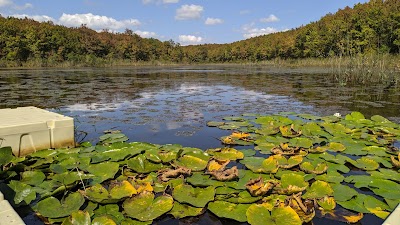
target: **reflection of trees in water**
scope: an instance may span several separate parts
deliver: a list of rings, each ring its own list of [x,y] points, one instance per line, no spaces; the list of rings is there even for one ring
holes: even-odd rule
[[[248,67],[202,67],[203,71],[196,71],[194,67],[183,67],[171,71],[172,68],[154,68],[150,69],[142,68],[92,69],[68,70],[54,70],[2,71],[0,75],[0,91],[5,94],[0,95],[0,108],[33,105],[46,108],[54,108],[68,105],[79,104],[114,103],[134,100],[142,97],[142,93],[156,93],[162,91],[171,92],[178,91],[183,85],[200,86],[207,86],[224,85],[265,94],[288,96],[321,109],[328,108],[332,111],[334,106],[338,110],[356,110],[361,111],[368,115],[379,114],[390,116],[398,116],[400,100],[399,90],[392,88],[360,86],[346,87],[338,86],[328,81],[326,74],[320,74],[321,71],[301,71],[293,69],[267,69]],[[226,69],[226,71],[216,70],[204,72],[208,69]],[[196,92],[192,93],[188,90],[188,94],[196,95]]]

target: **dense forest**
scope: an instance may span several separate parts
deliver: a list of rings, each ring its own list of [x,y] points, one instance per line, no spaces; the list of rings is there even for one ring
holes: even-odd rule
[[[30,19],[5,18],[0,16],[0,67],[17,66],[51,66],[64,64],[71,65],[90,65],[111,64],[121,62],[128,63],[149,62],[172,63],[212,63],[235,62],[253,62],[269,60],[276,58],[290,59],[307,58],[320,58],[377,54],[400,54],[400,0],[371,0],[370,2],[356,5],[352,8],[347,7],[335,13],[324,16],[320,20],[292,30],[256,37],[228,44],[211,44],[188,46],[181,46],[172,40],[163,42],[152,38],[148,39],[142,38],[130,30],[120,33],[111,33],[106,30],[99,32],[87,28],[84,24],[80,27],[72,28],[56,25],[51,22],[44,22],[40,23]]]

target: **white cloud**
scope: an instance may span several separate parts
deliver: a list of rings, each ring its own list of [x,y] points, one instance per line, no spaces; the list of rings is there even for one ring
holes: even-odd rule
[[[94,15],[90,13],[86,14],[75,14],[73,15],[64,13],[59,19],[56,19],[46,15],[36,15],[18,14],[10,15],[11,17],[22,18],[29,18],[40,22],[51,21],[57,24],[63,25],[69,27],[78,27],[84,24],[88,27],[97,31],[108,30],[111,32],[120,32],[126,29],[139,26],[140,25],[140,21],[136,19],[121,20],[117,20],[113,18],[99,15]],[[142,31],[138,30],[134,32],[143,37],[157,37],[156,33],[147,31]]]
[[[254,27],[254,23],[246,25],[245,24],[242,28],[244,38],[249,38],[258,36],[265,35],[273,33],[279,32],[279,30],[275,28],[271,27],[261,28],[256,28]]]
[[[192,44],[198,44],[202,42],[203,40],[203,38],[201,37],[190,35],[179,35],[179,43],[180,41],[183,45]]]
[[[249,38],[258,36],[265,35],[278,32],[279,31],[275,28],[271,27],[268,27],[264,28],[253,28],[249,30],[248,29],[244,35],[243,35],[245,38]]]
[[[24,10],[29,8],[33,8],[33,5],[30,3],[26,3],[23,5],[18,5],[13,2],[13,0],[0,0],[0,8],[3,7],[12,7],[13,9],[20,10]]]
[[[207,18],[205,22],[206,25],[213,25],[222,24],[224,21],[222,19],[216,18]]]
[[[165,4],[177,3],[180,1],[178,0],[163,0],[161,1]]]
[[[8,6],[14,4],[11,0],[0,0],[0,7],[3,7]]]
[[[158,4],[162,3],[163,4],[172,4],[179,3],[179,0],[142,0],[142,3],[145,4],[157,3]]]
[[[116,30],[120,30],[134,26],[140,26],[140,21],[136,19],[122,20],[117,20],[111,17],[96,15],[91,13],[83,14],[67,14],[63,13],[58,22],[63,25],[67,26],[76,27],[80,26],[83,24],[92,29],[98,30],[105,29]]]
[[[158,37],[157,36],[157,34],[155,32],[145,31],[144,31],[137,30],[133,32],[140,36],[144,38]]]
[[[21,18],[21,19],[25,18],[29,18],[34,20],[37,21],[41,22],[45,22],[50,21],[55,22],[57,21],[53,18],[46,15],[35,15],[19,14],[13,14],[15,15],[11,15],[11,17]]]
[[[191,5],[182,5],[181,8],[177,9],[176,12],[175,19],[178,20],[184,20],[199,19],[204,9],[202,6],[193,4]]]
[[[273,14],[269,15],[269,16],[265,18],[261,18],[260,21],[265,23],[274,22],[278,22],[280,19],[274,15]]]

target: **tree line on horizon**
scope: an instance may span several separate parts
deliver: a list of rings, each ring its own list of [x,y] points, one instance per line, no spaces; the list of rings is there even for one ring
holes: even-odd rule
[[[127,29],[124,33],[111,33],[106,30],[99,32],[89,29],[84,25],[74,28],[69,28],[48,22],[38,22],[28,18],[22,19],[0,16],[0,67],[21,66],[32,61],[34,65],[45,66],[51,66],[67,62],[73,65],[94,65],[121,61],[134,63],[141,62],[189,63],[256,62],[278,58],[289,59],[341,57],[350,57],[359,55],[394,54],[400,54],[400,0],[370,0],[369,2],[356,4],[353,8],[349,7],[340,10],[334,14],[327,14],[318,21],[287,31],[252,38],[228,44],[209,44],[186,46],[182,46],[173,41],[162,41],[152,38],[143,38]]]

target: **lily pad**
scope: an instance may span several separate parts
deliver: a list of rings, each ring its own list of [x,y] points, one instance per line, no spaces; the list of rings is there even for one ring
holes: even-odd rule
[[[318,205],[324,209],[326,211],[330,211],[334,209],[335,209],[336,205],[336,202],[334,198],[332,197],[331,197],[326,196],[322,198],[317,200]]]
[[[241,152],[235,149],[231,148],[219,148],[215,149],[209,149],[205,152],[211,155],[215,158],[219,160],[233,160],[242,159],[244,158],[244,154]]]
[[[313,163],[317,165],[314,165],[310,162],[302,162],[304,163],[300,164],[300,169],[306,173],[321,174],[325,173],[328,169],[328,165],[325,163]]]
[[[192,176],[191,176],[186,179],[188,183],[192,184],[193,186],[202,187],[213,186],[215,187],[224,185],[224,183],[213,179],[208,175],[204,175],[203,173],[199,172],[194,172]]]
[[[278,192],[276,193],[289,195],[291,194],[301,192],[305,190],[308,186],[308,182],[305,181],[303,176],[293,173],[286,173],[288,174],[283,174],[281,178],[281,184],[277,186],[274,190]]]
[[[36,193],[35,189],[31,186],[27,184],[23,183],[19,181],[11,180],[9,184],[8,185],[15,193],[14,199],[13,199],[15,204],[26,203],[24,204],[29,204],[34,200],[36,199]]]
[[[366,157],[362,157],[362,158],[355,160],[356,161],[352,160],[349,162],[358,168],[365,170],[377,170],[379,168],[379,164],[377,162],[370,158]]]
[[[332,196],[334,191],[333,190],[329,184],[329,183],[322,181],[315,181],[302,197],[305,199],[317,199],[322,198],[326,196]]]
[[[94,183],[100,183],[104,181],[109,179],[114,178],[115,174],[118,172],[119,168],[119,164],[115,162],[102,162],[104,163],[95,164],[91,164],[87,169],[88,172],[96,176],[93,180]]]
[[[201,171],[205,169],[207,165],[210,158],[211,157],[207,154],[201,151],[193,151],[195,152],[190,152],[185,154],[179,158],[173,163],[177,166],[184,167],[192,170],[193,171]]]
[[[155,198],[154,194],[150,192],[145,192],[125,200],[123,204],[123,208],[128,216],[136,219],[142,221],[148,221],[153,220],[166,213],[172,209],[173,205],[173,197],[165,195]]]
[[[179,219],[187,217],[191,217],[198,216],[204,213],[205,209],[203,208],[197,208],[186,204],[182,204],[176,201],[175,200],[172,210],[168,213],[174,216],[174,218]]]
[[[289,144],[289,145],[297,147],[305,148],[309,148],[313,146],[313,141],[311,139],[305,138],[301,138],[297,137],[299,138],[294,138],[290,139]]]
[[[22,173],[21,174],[22,178],[21,182],[25,183],[26,184],[37,186],[41,184],[44,180],[46,177],[44,173],[40,171],[26,171]]]
[[[101,217],[97,217],[93,219],[92,224],[93,225],[117,225],[113,219],[108,216],[99,216]]]
[[[208,204],[207,203],[213,200],[214,200],[215,193],[215,189],[212,185],[206,188],[195,188],[189,185],[182,184],[175,187],[172,194],[175,200],[179,201],[181,203],[187,203],[193,206],[198,207],[204,207]]]
[[[163,164],[159,163],[153,163],[147,159],[144,155],[139,155],[135,157],[128,160],[127,163],[130,168],[139,173],[148,173],[160,170],[160,169],[164,168]]]
[[[85,201],[83,197],[79,192],[75,192],[68,195],[64,200],[60,202],[57,198],[51,197],[45,199],[37,203],[37,210],[42,216],[52,218],[56,218],[65,217],[70,215],[74,212],[78,211]]]
[[[88,212],[78,211],[77,212],[73,212],[67,219],[66,218],[62,224],[63,225],[91,225],[91,220],[90,216]]]
[[[104,205],[100,205],[99,208],[94,211],[94,217],[98,217],[105,216],[109,217],[114,221],[119,224],[121,221],[125,219],[124,215],[119,211],[119,205],[115,204],[108,204]]]
[[[340,143],[332,142],[330,142],[327,147],[330,150],[336,152],[341,152],[345,150],[346,148],[346,146]]]
[[[248,204],[236,204],[223,201],[213,201],[215,202],[210,202],[208,205],[208,210],[209,210],[216,215],[221,218],[226,218],[235,220],[241,222],[245,222],[247,221],[246,212],[248,209],[250,205]]]
[[[278,161],[278,165],[280,168],[289,169],[294,167],[300,164],[303,160],[303,156],[299,155],[292,156],[288,158],[284,157],[286,156],[278,155],[274,155],[273,157]]]
[[[301,225],[302,221],[296,212],[290,207],[280,207],[274,208],[270,211],[268,207],[267,207],[262,204],[252,204],[248,209],[246,213],[248,220],[249,224],[254,225],[263,225],[267,224],[276,225]]]

